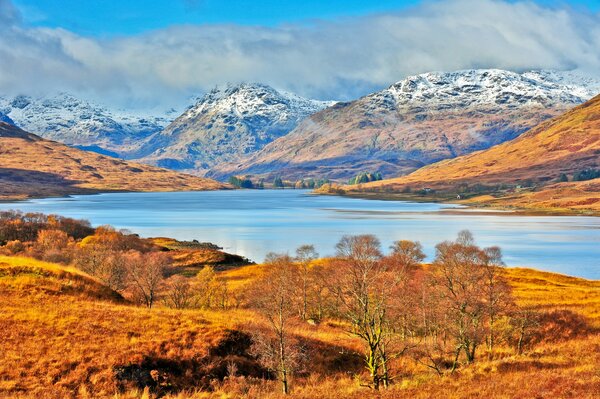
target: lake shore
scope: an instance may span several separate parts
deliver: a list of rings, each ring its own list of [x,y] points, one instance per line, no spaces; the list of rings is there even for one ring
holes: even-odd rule
[[[479,210],[488,214],[492,214],[495,212],[500,215],[535,216],[600,216],[600,210],[590,209],[575,209],[563,207],[541,207],[517,205],[511,204],[510,200],[503,197],[494,197],[490,195],[480,196],[463,199],[458,199],[455,194],[448,195],[433,193],[432,194],[422,195],[411,193],[387,192],[345,191],[318,191],[314,190],[313,194],[318,195],[327,195],[372,200],[395,201],[406,201],[418,203],[432,203],[462,205],[471,212],[475,213]],[[464,212],[464,210],[453,210],[444,211],[451,213],[459,212]]]

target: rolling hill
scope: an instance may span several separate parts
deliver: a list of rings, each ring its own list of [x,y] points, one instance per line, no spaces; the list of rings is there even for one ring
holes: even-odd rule
[[[221,179],[231,175],[250,174],[297,179],[307,177],[325,177],[345,180],[361,172],[380,172],[386,177],[406,174],[428,164],[481,150],[512,139],[538,124],[588,100],[600,91],[600,83],[568,72],[534,71],[521,74],[500,70],[468,70],[445,73],[430,73],[409,77],[384,90],[348,103],[339,103],[309,117],[290,133],[265,146],[262,150],[239,161],[216,166],[207,176]]]
[[[0,332],[3,360],[0,364],[0,398],[166,398],[278,398],[276,382],[267,378],[249,351],[249,323],[267,324],[254,309],[178,310],[161,306],[151,309],[135,306],[89,276],[71,267],[15,256],[0,256]],[[410,360],[402,361],[404,375],[391,388],[377,393],[366,387],[353,375],[362,371],[359,357],[360,344],[333,321],[316,326],[298,324],[291,327],[292,334],[305,342],[305,350],[314,356],[310,371],[318,377],[297,376],[291,398],[358,398],[505,397],[597,397],[600,381],[596,366],[598,362],[598,327],[600,320],[600,299],[597,294],[600,283],[528,269],[507,268],[505,273],[520,306],[541,311],[568,310],[586,316],[587,330],[568,329],[546,330],[547,338],[533,349],[517,356],[506,348],[491,359],[483,358],[478,363],[466,366],[450,377],[441,378]],[[247,266],[218,273],[237,290],[261,277],[262,266]],[[230,364],[237,364],[236,375],[231,375]]]
[[[4,199],[40,196],[48,196],[105,191],[167,191],[190,190],[214,190],[228,187],[212,180],[179,173],[151,166],[133,163],[77,149],[55,142],[43,139],[5,122],[0,122],[0,197]]]

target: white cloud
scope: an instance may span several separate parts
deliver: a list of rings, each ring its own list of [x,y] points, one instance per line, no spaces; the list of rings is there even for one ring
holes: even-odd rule
[[[0,0],[0,92],[27,92],[58,90],[73,91],[120,104],[137,103],[167,105],[226,82],[259,81],[308,96],[323,98],[351,98],[388,85],[410,74],[436,70],[450,70],[480,67],[490,67],[518,70],[537,68],[580,69],[596,75],[600,74],[600,16],[567,8],[545,8],[530,2],[491,0],[463,0],[433,1],[403,12],[325,22],[281,26],[273,28],[227,25],[176,26],[135,36],[102,40],[78,35],[61,29],[25,28],[10,0]]]

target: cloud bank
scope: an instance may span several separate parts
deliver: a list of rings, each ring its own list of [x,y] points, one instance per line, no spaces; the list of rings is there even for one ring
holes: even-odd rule
[[[495,0],[461,0],[431,1],[406,11],[326,22],[322,21],[274,27],[227,25],[176,26],[135,36],[101,39],[81,36],[62,29],[34,28],[24,26],[18,12],[10,0],[0,0],[0,94],[52,92],[58,90],[74,92],[118,105],[167,105],[229,82],[262,82],[309,97],[324,99],[349,99],[386,86],[411,74],[433,71],[473,68],[499,68],[520,71],[537,68],[578,69],[598,76],[600,72],[600,15],[575,9],[543,7],[532,2]]]

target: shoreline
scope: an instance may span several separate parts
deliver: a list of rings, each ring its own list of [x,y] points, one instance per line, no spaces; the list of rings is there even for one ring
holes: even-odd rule
[[[466,207],[462,210],[458,209],[451,209],[439,211],[449,214],[464,214],[468,212],[472,212],[472,214],[500,215],[511,216],[577,216],[600,217],[600,212],[592,210],[577,210],[566,208],[532,208],[513,206],[507,206],[493,205],[475,202],[464,202],[469,200],[465,199],[458,200],[442,196],[421,196],[412,194],[396,193],[353,192],[343,192],[339,193],[329,192],[313,192],[310,193],[316,195],[324,195],[337,196],[370,200],[393,201],[399,201],[421,203],[429,203],[455,205],[460,205]]]

